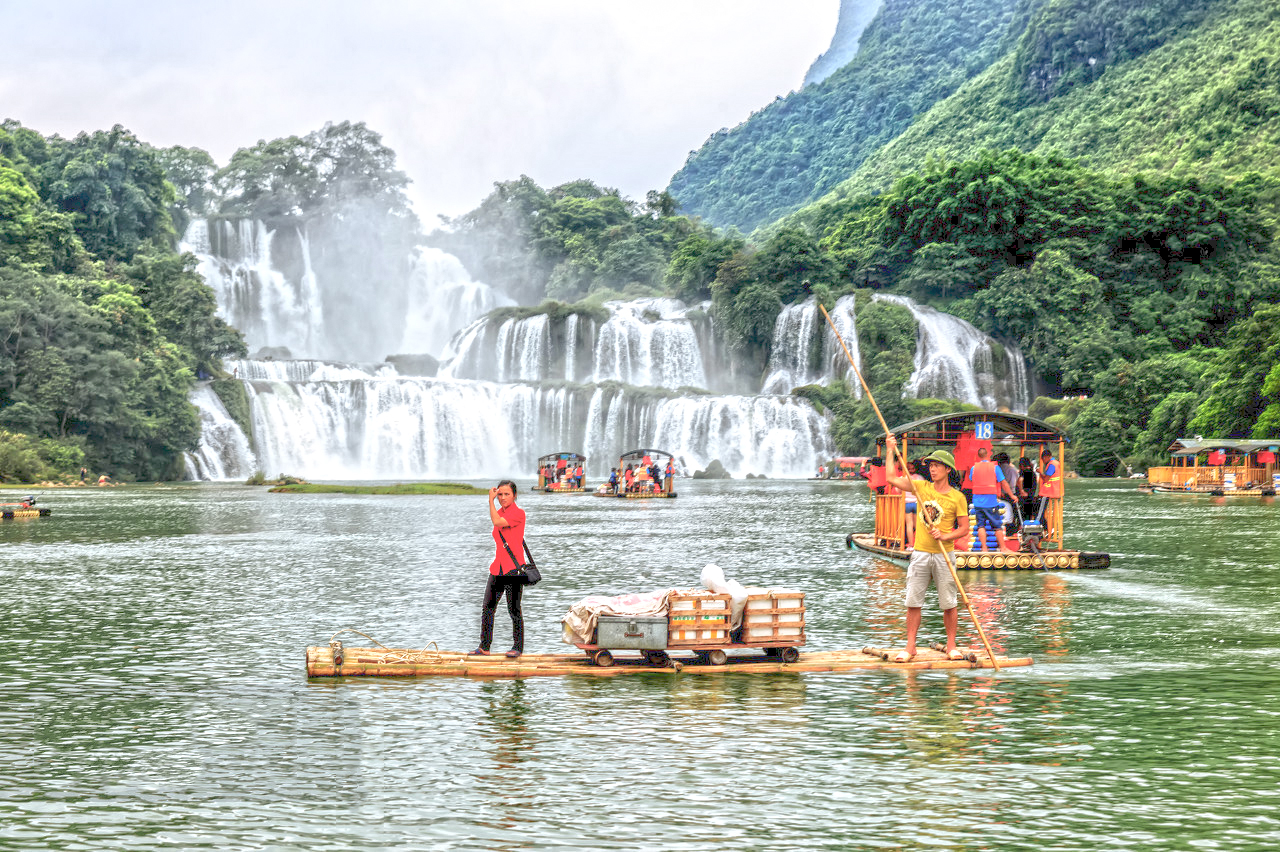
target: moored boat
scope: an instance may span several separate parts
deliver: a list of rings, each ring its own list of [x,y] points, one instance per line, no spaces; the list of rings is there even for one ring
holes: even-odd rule
[[[961,472],[968,470],[976,458],[977,446],[1002,447],[1009,456],[1016,448],[1020,460],[1030,457],[1039,459],[1042,451],[1049,450],[1052,475],[1044,475],[1050,467],[1042,467],[1039,500],[1034,503],[1034,516],[1024,518],[1016,506],[1009,506],[1015,522],[1006,526],[1003,540],[989,541],[987,550],[980,546],[974,534],[957,542],[953,556],[956,569],[976,570],[1078,570],[1110,567],[1110,554],[1069,548],[1065,543],[1063,512],[1064,487],[1061,461],[1067,437],[1045,422],[1006,412],[981,411],[944,414],[893,427],[889,430],[897,437],[903,457],[910,458],[914,450],[923,455],[938,448],[953,452]],[[847,535],[845,544],[904,567],[912,555],[907,528],[906,495],[891,486],[883,484],[883,474],[870,480],[876,506],[874,531]],[[884,437],[878,440],[879,456],[884,458]]]
[[[1280,484],[1280,468],[1277,464],[1280,442],[1273,440],[1207,439],[1198,437],[1176,439],[1169,449],[1171,460],[1169,466],[1155,467],[1148,469],[1148,483],[1152,493],[1198,494],[1222,497],[1275,497]]]
[[[587,493],[584,476],[585,472],[586,457],[580,453],[569,451],[563,451],[543,455],[538,460],[538,480],[534,490],[546,493],[565,494],[580,494]]]

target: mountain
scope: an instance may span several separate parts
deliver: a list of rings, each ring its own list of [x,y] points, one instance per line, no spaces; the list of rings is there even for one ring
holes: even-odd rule
[[[837,28],[829,48],[810,67],[804,78],[804,87],[823,81],[852,60],[858,51],[859,40],[863,31],[881,7],[883,0],[841,0]]]
[[[852,174],[872,153],[907,129],[913,121],[988,67],[1000,52],[1021,0],[888,0],[861,34],[855,58],[828,78],[772,103],[732,130],[722,128],[690,156],[667,188],[686,214],[699,216],[713,224],[749,231],[825,194]]]

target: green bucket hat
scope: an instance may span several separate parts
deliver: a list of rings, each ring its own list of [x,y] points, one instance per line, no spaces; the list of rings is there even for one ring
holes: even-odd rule
[[[930,461],[938,461],[943,463],[953,470],[957,469],[954,457],[951,453],[944,450],[936,450],[922,460],[926,463]]]

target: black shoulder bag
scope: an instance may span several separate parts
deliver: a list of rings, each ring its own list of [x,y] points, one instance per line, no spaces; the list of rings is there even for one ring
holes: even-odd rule
[[[517,567],[514,572],[510,572],[505,576],[515,576],[521,578],[525,585],[533,586],[541,580],[541,574],[525,541],[524,546],[524,552],[528,560],[526,564],[517,559],[509,546],[501,529],[498,529],[499,536],[512,561]]]

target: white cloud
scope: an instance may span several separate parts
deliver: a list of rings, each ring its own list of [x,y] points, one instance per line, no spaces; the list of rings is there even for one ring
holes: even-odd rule
[[[580,0],[477,2],[287,2],[232,0],[211,4],[63,2],[21,0],[6,10],[9,49],[0,57],[0,112],[41,132],[67,135],[121,123],[152,144],[203,147],[223,164],[234,150],[265,138],[308,133],[327,121],[362,120],[381,134],[413,181],[412,194],[428,225],[434,212],[455,215],[473,207],[495,182],[527,174],[546,186],[585,176],[637,198],[664,185],[688,154],[718,128],[736,124],[777,96],[798,87],[809,64],[828,46],[838,13],[838,0],[802,0],[785,4],[760,0],[655,0],[628,4]]]

